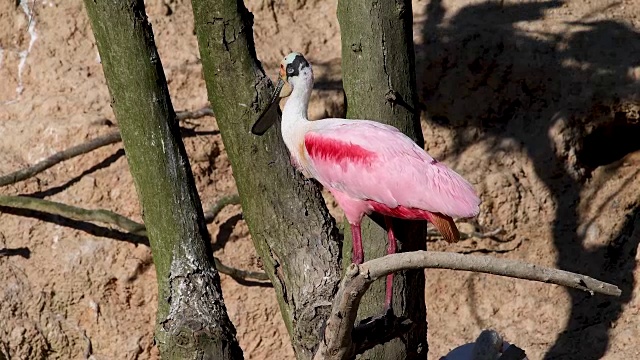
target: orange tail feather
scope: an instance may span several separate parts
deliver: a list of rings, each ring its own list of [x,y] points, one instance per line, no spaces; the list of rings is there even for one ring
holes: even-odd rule
[[[430,221],[442,235],[447,242],[452,243],[457,242],[460,238],[460,234],[452,218],[448,216],[439,213],[434,212],[429,214],[431,215]]]

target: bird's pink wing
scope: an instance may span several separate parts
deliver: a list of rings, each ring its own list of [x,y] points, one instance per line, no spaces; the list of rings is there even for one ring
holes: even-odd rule
[[[308,169],[319,182],[355,198],[363,200],[372,200],[393,208],[400,206],[441,213],[453,217],[471,217],[477,215],[480,201],[471,185],[458,174],[443,164],[436,161],[409,138],[393,127],[369,121],[356,121],[352,122],[338,122],[309,131],[305,136],[305,144],[306,154],[310,165]]]

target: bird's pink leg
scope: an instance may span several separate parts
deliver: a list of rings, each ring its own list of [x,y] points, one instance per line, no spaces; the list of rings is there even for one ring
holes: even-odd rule
[[[392,218],[385,216],[385,221],[387,229],[388,241],[387,254],[393,254],[397,251],[397,246],[396,239],[394,234],[392,222]],[[385,308],[385,312],[392,308],[393,286],[394,273],[392,273],[388,275],[387,274],[386,283]]]
[[[361,228],[360,223],[356,224],[351,224],[352,238],[352,263],[357,264],[362,264],[364,260],[364,257],[361,236]]]

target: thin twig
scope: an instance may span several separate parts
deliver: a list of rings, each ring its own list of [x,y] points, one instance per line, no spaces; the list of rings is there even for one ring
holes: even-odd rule
[[[35,198],[20,196],[0,196],[0,206],[18,209],[37,211],[49,214],[62,216],[74,220],[89,222],[100,222],[105,224],[114,225],[126,231],[131,234],[146,237],[147,234],[145,225],[134,221],[126,217],[111,211],[102,209],[93,210],[81,208],[61,203]],[[219,272],[230,276],[234,278],[245,280],[258,280],[263,281],[268,280],[267,274],[260,272],[255,272],[237,269],[225,265],[218,259],[214,257],[215,265]],[[212,208],[208,213],[212,219],[227,205],[239,203],[239,199],[238,195],[231,195],[220,199]]]
[[[263,272],[249,271],[235,268],[224,265],[218,258],[214,256],[214,259],[216,268],[219,272],[232,277],[232,278],[246,280],[251,280],[268,281],[269,279],[266,273]]]
[[[147,236],[146,230],[145,226],[121,215],[108,210],[100,209],[95,210],[89,209],[85,209],[61,203],[36,198],[21,196],[0,196],[0,206],[10,207],[11,208],[37,211],[49,214],[62,216],[73,220],[89,222],[98,222],[116,226],[134,235],[143,236]]]
[[[0,187],[15,183],[24,180],[33,176],[61,162],[111,144],[117,143],[121,141],[121,137],[119,132],[114,132],[107,135],[101,136],[83,144],[72,147],[57,153],[33,165],[6,175],[0,176]]]
[[[229,205],[235,205],[240,204],[240,198],[238,194],[234,194],[220,198],[216,203],[214,203],[208,211],[204,212],[205,222],[209,223],[217,216],[222,209]]]
[[[6,175],[0,176],[0,187],[12,184],[29,178],[61,162],[83,154],[85,154],[105,146],[121,142],[121,137],[118,130],[109,134],[101,136],[87,142],[56,153],[49,157],[33,165]],[[197,119],[206,116],[212,116],[213,113],[210,107],[204,107],[198,110],[177,112],[176,115],[177,120],[181,121],[187,119]]]
[[[590,277],[561,270],[542,267],[516,260],[495,258],[488,256],[477,256],[446,252],[418,251],[389,255],[368,261],[360,265],[353,264],[349,266],[344,277],[341,282],[333,304],[332,310],[325,329],[325,336],[313,359],[352,359],[356,354],[356,349],[360,347],[353,342],[352,332],[360,301],[372,282],[391,273],[412,269],[435,268],[478,272],[556,284],[595,293],[617,296],[621,296],[621,290],[614,285],[599,281]]]
[[[176,112],[176,120],[181,121],[189,119],[198,119],[207,116],[214,116],[213,110],[209,107],[208,106],[197,110],[191,111],[182,111]]]

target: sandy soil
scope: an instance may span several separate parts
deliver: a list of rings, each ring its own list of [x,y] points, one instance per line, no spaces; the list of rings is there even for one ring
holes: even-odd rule
[[[431,249],[488,253],[583,273],[618,284],[624,290],[621,298],[594,296],[553,286],[484,275],[431,270],[426,272],[430,359],[437,359],[455,346],[473,340],[483,328],[493,328],[527,351],[530,359],[640,359],[640,299],[637,285],[640,235],[640,142],[639,106],[640,74],[640,3],[634,0],[501,1],[433,0],[414,2],[417,67],[427,151],[458,170],[477,187],[484,202],[477,222],[469,226],[479,231],[504,229],[497,239],[470,239],[452,246],[430,239]],[[13,256],[0,255],[0,350],[14,359],[157,359],[152,337],[157,295],[150,250],[119,231],[40,214],[26,214],[0,207],[0,249],[14,249]],[[34,163],[58,151],[114,130],[104,118],[115,121],[90,27],[81,0],[35,0],[16,8],[13,1],[0,2],[0,175]],[[315,67],[319,81],[310,112],[314,119],[343,112],[340,78],[340,41],[335,1],[293,0],[282,2],[253,0],[247,4],[255,16],[256,51],[271,75],[282,56],[293,50],[304,52]],[[89,208],[106,208],[140,221],[140,209],[121,145],[113,145],[63,163],[28,180],[0,189],[1,194],[29,195]],[[148,8],[176,110],[195,109],[207,104],[189,0],[148,1]],[[294,357],[271,287],[245,286],[222,275],[225,300],[247,359],[290,359]],[[206,134],[185,139],[204,206],[237,190],[214,117],[190,122],[190,126]],[[260,269],[239,205],[225,209],[210,226],[217,257],[238,268]]]

